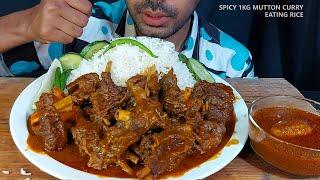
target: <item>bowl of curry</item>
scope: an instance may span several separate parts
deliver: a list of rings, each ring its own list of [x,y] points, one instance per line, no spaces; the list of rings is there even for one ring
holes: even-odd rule
[[[261,98],[253,102],[253,103],[249,111],[249,131],[250,143],[255,152],[265,161],[278,168],[283,171],[296,175],[305,176],[320,176],[320,103],[315,101],[299,97],[283,96],[272,96],[270,97]]]

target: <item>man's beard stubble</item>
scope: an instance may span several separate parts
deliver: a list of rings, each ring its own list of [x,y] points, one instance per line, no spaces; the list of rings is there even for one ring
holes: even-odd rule
[[[135,18],[135,14],[132,14],[129,7],[129,11],[133,18],[138,35],[139,34],[152,37],[161,38],[165,39],[168,38],[180,30],[187,22],[192,14],[192,13],[187,17],[180,21],[168,27],[153,27],[148,25],[141,22],[136,22]],[[178,17],[178,11],[176,8],[167,5],[158,1],[148,0],[145,1],[140,3],[135,4],[133,7],[136,13],[138,14],[142,14],[143,10],[150,8],[151,10],[156,11],[160,11],[166,15],[167,16],[173,19],[177,19]]]

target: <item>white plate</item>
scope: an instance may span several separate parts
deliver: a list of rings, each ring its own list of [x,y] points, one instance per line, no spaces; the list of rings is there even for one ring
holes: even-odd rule
[[[23,155],[32,163],[43,171],[60,179],[101,179],[102,177],[78,170],[65,165],[44,154],[34,152],[28,148],[27,141],[28,133],[26,121],[29,114],[30,114],[32,102],[40,86],[43,79],[43,76],[37,79],[25,88],[16,100],[12,108],[10,116],[10,128],[11,134],[16,145]],[[237,120],[236,119],[235,131],[230,139],[231,140],[237,139],[240,143],[233,145],[224,147],[219,153],[218,157],[210,159],[202,164],[190,170],[181,176],[179,177],[173,177],[169,179],[202,179],[215,173],[223,168],[237,156],[245,145],[248,135],[248,110],[246,104],[237,91],[233,88],[236,99],[234,104],[234,108]],[[231,87],[231,85],[217,76],[213,75],[217,82],[223,83]],[[111,179],[117,179],[116,177]]]

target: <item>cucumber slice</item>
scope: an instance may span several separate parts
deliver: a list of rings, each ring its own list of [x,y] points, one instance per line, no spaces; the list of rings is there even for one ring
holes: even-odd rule
[[[215,81],[214,79],[208,71],[204,66],[203,64],[196,60],[192,58],[189,58],[186,64],[189,69],[193,74],[196,80],[204,80],[210,83],[215,83]]]
[[[185,63],[190,72],[194,75],[192,76],[197,80],[195,81],[204,80],[210,83],[215,83],[215,81],[214,79],[208,71],[204,66],[203,64],[196,60],[192,58],[187,58],[184,54],[180,53],[179,54],[179,60],[184,63]]]
[[[180,53],[179,54],[178,56],[180,61],[186,64],[188,61],[189,60],[184,54]]]
[[[83,58],[88,59],[92,58],[95,53],[96,53],[104,47],[109,44],[107,41],[97,41],[93,42],[84,47],[84,49],[82,50],[80,54]]]
[[[74,69],[78,68],[78,67],[83,59],[80,55],[76,53],[70,52],[71,53],[67,53],[60,57],[59,59],[61,63],[63,70]]]

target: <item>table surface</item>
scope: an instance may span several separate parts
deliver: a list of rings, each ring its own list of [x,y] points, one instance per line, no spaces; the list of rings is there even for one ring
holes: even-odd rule
[[[47,174],[32,164],[19,152],[12,139],[9,128],[9,116],[13,103],[17,97],[26,86],[35,79],[29,78],[0,78],[0,159],[0,179],[24,179],[29,177],[32,179],[53,179],[55,178]],[[244,148],[238,156],[228,165],[220,171],[208,178],[209,179],[278,179],[297,178],[281,171],[264,162],[252,150],[248,142],[247,142]],[[279,78],[257,79],[243,79],[238,78],[227,80],[233,87],[237,89],[248,105],[256,98],[273,95],[283,95],[302,96],[297,89],[284,79]],[[33,174],[30,176],[22,176],[20,173],[20,168],[23,168]],[[1,172],[4,170],[9,170],[10,174],[6,175]]]

